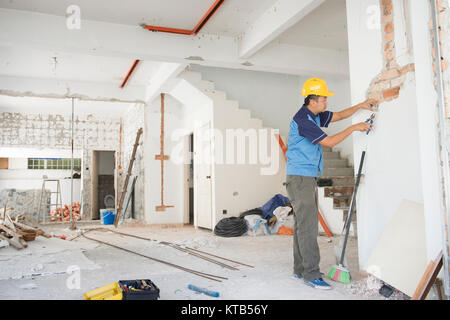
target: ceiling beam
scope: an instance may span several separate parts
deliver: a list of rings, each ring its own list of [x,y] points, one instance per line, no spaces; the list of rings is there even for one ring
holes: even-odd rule
[[[0,9],[0,45],[11,46],[34,47],[40,49],[105,56],[120,57],[133,59],[182,63],[188,61],[184,58],[193,57],[200,57],[206,61],[228,61],[236,59],[237,45],[232,37],[203,34],[197,36],[187,37],[183,35],[154,32],[149,32],[139,26],[124,25],[88,20],[84,21],[80,29],[67,29],[65,17],[18,10]]]
[[[4,95],[20,97],[65,98],[76,98],[80,100],[91,101],[117,102],[134,103],[145,103],[145,96],[146,90],[145,86],[128,86],[123,89],[118,88],[116,84],[96,83],[92,82],[70,81],[65,80],[16,77],[0,75],[0,95]]]
[[[232,37],[205,34],[187,37],[183,35],[164,33],[150,32],[138,26],[129,26],[96,21],[83,21],[81,29],[69,30],[66,26],[64,17],[16,10],[0,9],[0,46],[11,46],[20,50],[31,48],[42,50],[124,58],[183,64],[194,63],[207,66],[270,72],[280,72],[291,74],[303,75],[305,71],[315,73],[319,71],[340,76],[348,77],[348,71],[342,67],[348,64],[348,58],[345,54],[331,50],[284,45],[273,42],[247,60],[241,59],[238,55],[238,41]],[[287,46],[291,52],[285,52]],[[317,57],[323,57],[320,61]]]
[[[239,47],[239,57],[243,59],[248,59],[258,51],[285,31],[302,19],[326,0],[279,0],[262,14],[244,33],[240,40]]]
[[[157,71],[152,77],[148,86],[146,90],[146,97],[145,99],[148,104],[161,92],[167,92],[165,86],[169,81],[177,76],[181,72],[185,69],[188,64],[186,63],[182,64],[172,63],[162,63],[161,67]]]

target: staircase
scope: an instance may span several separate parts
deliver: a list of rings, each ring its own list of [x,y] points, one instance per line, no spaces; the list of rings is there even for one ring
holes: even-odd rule
[[[261,206],[276,194],[281,193],[284,188],[281,183],[285,180],[284,168],[285,164],[281,154],[278,159],[282,174],[271,174],[266,172],[269,166],[260,164],[249,164],[249,154],[245,154],[246,164],[231,164],[225,163],[226,153],[223,148],[223,162],[217,161],[221,159],[215,157],[213,181],[220,181],[213,185],[213,209],[217,221],[213,221],[213,225],[223,218],[237,215],[241,212]],[[213,141],[218,141],[214,146],[215,151],[219,150],[220,146],[226,147],[226,131],[236,129],[245,132],[250,129],[258,135],[261,129],[266,129],[269,135],[272,129],[264,125],[263,120],[252,117],[251,110],[240,108],[238,101],[228,99],[225,92],[216,90],[214,82],[202,79],[201,73],[187,69],[179,75],[172,85],[172,89],[168,91],[171,95],[181,102],[203,106],[212,106],[211,111],[206,107],[205,112],[212,113],[204,117],[211,119],[212,128],[222,134],[223,139],[222,144],[215,136]],[[239,183],[233,182],[233,177],[239,177]],[[258,185],[258,192],[253,188]],[[267,150],[271,149],[269,144]],[[258,136],[258,146],[260,141]],[[272,141],[268,139],[268,144]]]
[[[346,221],[349,213],[352,198],[354,189],[355,177],[354,168],[349,165],[347,159],[342,159],[339,151],[334,151],[330,148],[323,147],[324,165],[324,169],[323,176],[318,177],[322,179],[330,179],[334,182],[331,187],[324,187],[324,196],[333,199],[333,209],[339,210],[343,210],[343,220]],[[354,233],[356,236],[356,210],[352,219]]]
[[[255,129],[271,129],[265,127],[261,119],[252,118],[250,110],[239,108],[239,102],[227,99],[225,92],[216,90],[214,82],[202,79],[202,75],[199,72],[186,70],[177,77],[185,80],[213,101],[215,119],[231,119],[226,123],[222,123],[222,128],[240,128],[244,130],[252,128]],[[346,221],[348,214],[353,193],[355,179],[354,168],[348,165],[348,160],[341,158],[340,153],[329,148],[323,148],[324,162],[324,175],[318,178],[332,179],[333,183],[333,187],[324,187],[324,194],[326,198],[331,198],[333,202],[333,210],[329,209],[339,215],[338,222],[341,214],[344,222]],[[353,218],[353,222],[351,234],[356,236],[356,213]],[[266,196],[258,198],[267,199],[274,195],[269,192]],[[266,191],[264,187],[260,187],[261,191]],[[228,202],[234,202],[231,197]],[[332,206],[327,203],[327,208]],[[255,192],[250,192],[247,196],[251,196],[250,194]],[[229,114],[233,114],[232,118]]]
[[[227,128],[255,129],[271,129],[263,125],[263,120],[257,118],[253,118],[250,110],[239,108],[239,101],[230,100],[227,98],[226,93],[215,89],[215,85],[213,81],[203,80],[200,72],[186,70],[178,77],[187,81],[198,89],[204,94],[213,100],[215,113],[223,112],[227,114],[235,114],[230,124]]]

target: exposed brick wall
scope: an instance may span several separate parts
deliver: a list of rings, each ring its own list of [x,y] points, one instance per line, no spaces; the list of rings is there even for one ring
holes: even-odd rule
[[[380,0],[381,18],[382,40],[383,60],[384,60],[382,72],[373,80],[367,92],[367,97],[377,99],[380,103],[394,100],[398,98],[404,83],[409,72],[414,72],[414,64],[410,64],[403,66],[399,66],[396,57],[395,32],[395,28],[393,6],[392,0]]]

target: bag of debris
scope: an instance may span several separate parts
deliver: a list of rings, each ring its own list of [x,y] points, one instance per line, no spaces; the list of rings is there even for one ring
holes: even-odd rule
[[[275,217],[273,211],[277,208],[281,206],[285,207],[287,206],[291,206],[291,204],[290,200],[286,197],[280,194],[277,194],[261,207],[262,213],[262,218],[268,220],[269,220]]]
[[[272,234],[276,234],[282,226],[285,228],[289,229],[293,229],[294,227],[294,219],[292,209],[291,207],[286,207],[280,206],[273,211],[274,215],[277,219],[276,218],[276,223],[272,226],[271,231]]]
[[[247,221],[248,226],[248,230],[247,235],[252,236],[270,235],[271,233],[268,227],[267,220],[261,218],[261,216],[257,215],[248,215],[243,218]]]

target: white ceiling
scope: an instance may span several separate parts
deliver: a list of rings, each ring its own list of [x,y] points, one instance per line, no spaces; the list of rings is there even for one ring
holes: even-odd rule
[[[0,8],[23,10],[61,16],[65,16],[67,8],[71,5],[79,6],[81,13],[81,20],[91,20],[129,25],[138,25],[142,23],[159,26],[192,30],[216,0],[94,0],[40,0],[36,1],[24,0],[0,0]],[[254,20],[278,0],[226,0],[203,28],[202,32],[222,35],[237,36],[243,33]]]
[[[10,76],[38,78],[49,78],[61,80],[67,80],[97,82],[120,85],[126,75],[134,60],[114,57],[107,57],[39,50],[27,48],[26,50],[16,47],[0,47],[0,74]],[[160,66],[161,62],[146,61],[142,61],[138,66],[132,77],[128,83],[135,85],[146,85]]]
[[[213,0],[90,0],[0,0],[0,8],[30,11],[61,16],[65,16],[67,7],[74,4],[80,7],[82,20],[93,20],[126,25],[137,25],[141,23],[174,28],[193,29],[198,22],[215,1]],[[69,80],[90,83],[103,83],[112,85],[118,88],[133,62],[133,59],[53,51],[20,47],[21,46],[9,47],[0,45],[0,76],[10,76],[40,79]],[[345,0],[327,0],[323,4],[278,37],[272,43],[276,42],[304,47],[313,47],[347,51],[347,34]],[[202,29],[203,33],[235,37],[242,35],[266,10],[275,4],[278,0],[226,0],[215,14]],[[0,110],[28,112],[37,110],[49,112],[70,112],[70,100],[35,98],[0,96]],[[77,101],[76,106],[79,113],[119,114],[130,105],[125,103]],[[129,86],[147,86],[152,78],[163,62],[142,61],[128,82]]]
[[[346,0],[326,0],[326,1],[295,25],[286,31],[275,40],[280,43],[290,44],[294,45],[338,50],[343,51],[348,51],[347,23],[346,18]]]

